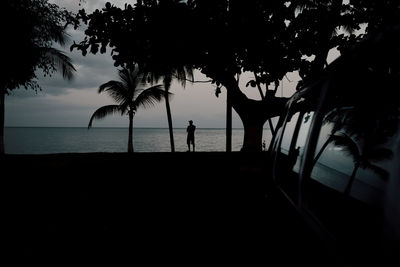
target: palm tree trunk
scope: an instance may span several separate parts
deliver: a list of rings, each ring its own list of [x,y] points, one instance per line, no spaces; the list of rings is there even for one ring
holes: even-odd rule
[[[129,111],[129,128],[128,145],[128,153],[132,153],[134,152],[133,143],[133,112],[131,111]]]
[[[359,163],[356,163],[351,176],[347,185],[344,191],[344,193],[347,197],[350,193],[351,189],[353,183],[355,179],[355,177],[360,165]]]
[[[168,93],[169,91],[172,79],[171,76],[168,75],[164,77],[164,79],[163,84],[164,82],[165,98],[166,108],[167,116],[169,131],[171,148],[171,152],[175,152],[174,138],[173,131],[172,119],[170,106],[169,101]]]
[[[167,90],[166,93],[166,107],[168,123],[169,131],[170,140],[171,148],[171,152],[175,152],[174,138],[173,131],[172,119],[170,106],[167,93],[169,92]]]
[[[4,144],[4,126],[5,108],[5,90],[2,88],[0,88],[0,155],[2,155],[5,153]]]
[[[227,91],[227,101],[226,105],[227,110],[226,111],[226,152],[231,152],[232,150],[232,107],[231,100],[229,95],[229,91]]]
[[[326,148],[331,141],[332,143],[332,139],[333,133],[326,141],[323,145],[318,153],[314,159],[313,162],[312,166],[315,166],[316,163]]]

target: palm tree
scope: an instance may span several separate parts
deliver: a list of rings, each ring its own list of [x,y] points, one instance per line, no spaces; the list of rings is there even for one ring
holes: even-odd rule
[[[50,47],[37,47],[37,53],[41,61],[42,62],[37,64],[51,64],[52,68],[51,72],[56,71],[61,71],[63,78],[67,80],[72,80],[75,69],[71,62],[71,59],[67,56],[61,51],[57,49]],[[8,86],[4,83],[0,81],[0,155],[4,153],[4,128],[5,106],[5,96],[8,92],[8,90],[12,90],[14,86]],[[28,78],[26,83],[23,85],[26,87],[31,87],[36,91],[41,87],[36,83],[34,74],[29,74],[27,75],[33,78]]]
[[[345,123],[352,111],[352,107],[338,107],[329,112],[325,117],[323,123],[329,123],[333,126],[331,132],[331,133],[328,138],[320,149],[320,150],[313,160],[313,165],[311,166],[315,166],[316,163],[325,150],[328,145],[333,142],[336,137],[336,133],[344,127],[345,127]]]
[[[92,127],[92,123],[94,119],[101,119],[111,114],[117,113],[121,113],[121,115],[127,114],[129,118],[128,152],[130,153],[134,151],[132,137],[133,139],[133,119],[136,112],[139,107],[144,107],[144,108],[152,106],[157,102],[160,102],[163,98],[168,99],[171,94],[170,93],[166,94],[161,85],[157,85],[146,89],[138,88],[139,85],[144,83],[143,75],[137,71],[124,68],[119,72],[120,81],[115,81],[113,80],[103,84],[99,88],[98,93],[106,92],[119,104],[115,105],[110,105],[104,106],[96,110],[91,117],[88,126],[88,128]]]
[[[165,101],[166,109],[169,131],[171,148],[171,152],[175,152],[173,129],[171,110],[169,100],[167,96],[170,94],[169,89],[170,91],[171,84],[174,78],[178,80],[184,88],[187,80],[193,80],[193,69],[184,66],[182,67],[172,67],[170,66],[162,67],[159,65],[156,67],[151,67],[151,70],[147,71],[145,75],[148,80],[152,83],[158,83],[161,79],[164,85]]]
[[[360,167],[364,169],[368,169],[376,174],[385,181],[389,174],[382,168],[370,162],[375,161],[379,161],[390,158],[392,154],[390,150],[381,147],[377,147],[374,142],[376,134],[366,133],[366,131],[362,131],[356,127],[354,127],[356,121],[360,121],[362,119],[356,116],[355,107],[341,107],[334,109],[327,114],[324,119],[324,123],[330,123],[332,126],[331,132],[328,138],[322,146],[313,160],[313,167],[315,165],[327,147],[331,143],[336,146],[342,147],[347,155],[353,158],[354,166],[348,182],[344,191],[344,195],[349,195],[357,173]],[[355,142],[358,140],[363,142]],[[364,135],[360,133],[364,132]]]
[[[357,143],[349,136],[349,135],[342,133],[335,135],[331,135],[330,140],[337,146],[343,147],[346,153],[353,158],[354,166],[353,170],[346,187],[343,193],[347,196],[349,195],[358,170],[360,167],[364,169],[368,169],[378,175],[382,180],[387,180],[388,176],[388,172],[382,168],[376,165],[371,163],[371,161],[379,161],[390,158],[392,154],[391,151],[385,148],[379,148],[371,146],[363,146],[361,150]]]
[[[166,96],[168,96],[173,79],[179,81],[184,88],[187,80],[193,82],[193,67],[189,64],[187,59],[192,52],[189,45],[181,45],[185,42],[186,38],[182,31],[183,27],[184,16],[187,15],[189,10],[186,1],[178,0],[170,0],[168,1],[138,1],[138,6],[142,7],[146,7],[142,13],[136,13],[138,21],[142,22],[138,27],[143,26],[142,32],[150,32],[154,37],[154,41],[149,45],[145,45],[145,49],[137,62],[145,74],[146,79],[153,84],[162,81]],[[172,117],[169,99],[165,96],[165,101],[169,132],[170,138],[171,152],[175,152]],[[140,49],[143,49],[143,45],[140,45]]]

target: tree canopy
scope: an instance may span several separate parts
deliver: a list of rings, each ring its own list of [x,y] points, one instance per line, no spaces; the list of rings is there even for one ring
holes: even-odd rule
[[[116,66],[128,65],[136,63],[148,66],[161,64],[167,67],[171,65],[185,65],[197,68],[217,82],[221,82],[223,76],[232,75],[246,71],[254,71],[263,75],[261,82],[274,82],[280,79],[289,71],[295,70],[300,56],[293,52],[292,42],[293,34],[285,21],[294,17],[289,6],[285,5],[285,1],[275,1],[271,4],[256,0],[248,1],[228,1],[224,0],[208,1],[190,1],[186,3],[179,1],[165,0],[163,1],[138,1],[135,6],[125,5],[124,10],[107,3],[102,10],[97,10],[91,14],[86,14],[84,10],[79,11],[79,19],[88,24],[85,41],[71,46],[82,51],[83,56],[89,51],[94,54],[98,52],[105,53],[109,45]]]
[[[37,84],[35,70],[41,70],[45,75],[49,75],[61,67],[64,77],[71,78],[71,73],[70,71],[73,67],[68,57],[58,50],[52,48],[54,43],[65,44],[66,34],[65,30],[67,25],[76,22],[74,14],[53,4],[49,4],[47,0],[6,0],[1,3],[0,19],[3,31],[2,33],[4,38],[2,42],[3,56],[2,61],[4,66],[0,80],[0,85],[2,90],[6,89],[11,90],[23,86],[27,88],[39,89],[41,87]]]
[[[244,146],[252,146],[261,149],[262,126],[267,119],[279,115],[287,99],[275,96],[276,90],[283,77],[289,72],[298,71],[304,81],[310,80],[321,73],[327,65],[327,57],[330,50],[336,48],[342,52],[361,39],[362,35],[357,32],[364,23],[367,31],[394,23],[399,10],[394,1],[371,1],[353,0],[346,1],[340,0],[278,0],[274,1],[252,0],[247,1],[231,0],[190,0],[186,1],[172,0],[138,0],[134,6],[127,4],[121,9],[107,2],[103,9],[88,14],[82,9],[77,18],[88,25],[85,39],[70,48],[81,50],[84,56],[88,53],[105,53],[109,47],[116,66],[130,67],[137,63],[141,69],[170,69],[184,66],[197,69],[214,81],[218,87],[223,86],[227,89],[232,105],[242,120],[245,130]],[[238,85],[237,75],[245,72],[252,72],[255,78],[247,84],[259,87],[262,101],[249,99]],[[389,10],[390,16],[384,19],[380,15]],[[257,140],[255,144],[245,142],[249,139]],[[264,84],[264,94],[261,89],[260,84]],[[253,130],[258,134],[246,134]]]

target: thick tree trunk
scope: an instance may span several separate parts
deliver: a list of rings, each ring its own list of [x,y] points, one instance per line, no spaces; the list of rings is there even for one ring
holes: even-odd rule
[[[231,152],[232,150],[232,106],[229,94],[229,91],[227,91],[227,95],[226,112],[226,152]]]
[[[264,100],[256,100],[248,99],[241,91],[234,77],[225,79],[224,84],[228,91],[231,98],[231,103],[233,108],[242,120],[244,128],[244,137],[242,151],[262,151],[262,144],[263,126],[268,119],[274,117],[279,116],[283,110],[288,99],[288,98],[271,97]]]
[[[129,113],[129,128],[128,145],[128,153],[132,153],[134,152],[133,143],[133,113],[131,110]]]
[[[0,155],[4,154],[5,153],[4,142],[4,127],[5,109],[5,90],[2,88],[0,88]]]
[[[246,152],[249,151],[262,151],[262,144],[263,126],[264,124],[260,121],[259,123],[253,122],[243,122],[244,124],[244,137],[243,142],[242,151]]]

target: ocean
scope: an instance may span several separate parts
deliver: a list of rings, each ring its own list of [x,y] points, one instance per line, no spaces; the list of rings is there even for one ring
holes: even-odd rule
[[[9,154],[41,154],[64,153],[116,152],[126,152],[128,140],[128,128],[92,128],[89,130],[85,127],[5,127],[5,152]],[[167,128],[134,128],[133,132],[134,152],[171,152],[170,143],[169,132]],[[196,151],[202,152],[225,151],[226,145],[225,129],[207,128],[197,128],[195,134]],[[181,152],[187,151],[186,136],[186,128],[176,128],[174,131],[175,151]],[[232,129],[232,151],[240,151],[243,140],[243,129]],[[268,146],[272,137],[269,129],[264,129],[263,138]]]

